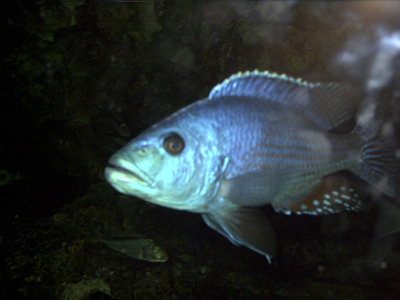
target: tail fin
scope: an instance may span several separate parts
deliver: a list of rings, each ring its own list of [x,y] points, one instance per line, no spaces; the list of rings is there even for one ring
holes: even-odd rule
[[[398,156],[399,151],[393,135],[390,130],[391,124],[383,121],[370,120],[360,125],[356,126],[352,133],[358,135],[362,142],[361,153],[361,163],[358,168],[353,170],[357,175],[368,182],[379,191],[391,197],[398,195],[399,190],[399,183],[400,161]]]

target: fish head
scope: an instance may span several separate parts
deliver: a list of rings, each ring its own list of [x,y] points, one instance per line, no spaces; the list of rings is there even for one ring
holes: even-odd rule
[[[142,248],[143,257],[148,261],[155,262],[164,262],[168,260],[169,256],[165,250],[159,246],[154,243],[150,238],[147,245]]]
[[[126,145],[111,157],[109,162],[112,167],[105,168],[105,179],[117,190],[122,193],[135,196],[152,203],[175,209],[202,212],[202,207],[216,195],[220,178],[226,164],[218,144],[217,131],[208,123],[191,115],[179,114],[174,117],[169,118],[154,125]]]

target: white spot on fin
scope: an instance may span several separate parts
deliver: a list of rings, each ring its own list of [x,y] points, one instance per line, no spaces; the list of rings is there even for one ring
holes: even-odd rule
[[[348,200],[352,199],[348,196],[343,194],[342,194],[341,193],[341,198]]]
[[[328,206],[332,205],[331,204],[329,201],[325,200],[323,202],[324,205]]]
[[[301,203],[300,208],[303,210],[307,210],[308,208],[306,205],[302,204]]]

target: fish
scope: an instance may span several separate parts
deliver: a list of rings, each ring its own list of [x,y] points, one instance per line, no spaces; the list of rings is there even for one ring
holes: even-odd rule
[[[213,88],[207,98],[196,101],[150,127],[129,142],[109,159],[109,166],[104,170],[105,179],[113,188],[122,193],[140,198],[151,203],[174,209],[200,213],[206,224],[236,245],[244,246],[266,257],[270,264],[276,253],[277,247],[273,228],[262,210],[262,206],[271,205],[277,213],[321,215],[360,210],[364,199],[356,183],[350,178],[339,174],[343,170],[349,171],[367,182],[381,193],[393,198],[397,195],[399,162],[396,156],[396,145],[392,138],[380,133],[383,122],[378,111],[372,114],[354,116],[362,98],[362,89],[341,83],[313,83],[266,71],[253,70],[234,74]],[[338,129],[356,119],[356,124],[349,131],[343,132]]]
[[[85,237],[84,242],[87,243],[102,243],[112,249],[127,255],[135,259],[137,259],[152,262],[163,262],[167,261],[169,257],[166,251],[155,243],[152,239],[143,238],[139,235],[132,233],[114,233],[107,236],[102,235],[93,229],[93,235]]]

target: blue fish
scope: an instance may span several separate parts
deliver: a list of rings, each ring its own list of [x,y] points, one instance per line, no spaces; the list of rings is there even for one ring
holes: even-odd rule
[[[382,123],[373,118],[359,118],[358,124],[349,133],[339,133],[335,131],[354,117],[354,105],[360,97],[360,90],[341,84],[310,83],[283,75],[256,71],[235,74],[214,87],[207,98],[197,101],[155,124],[128,143],[109,159],[110,166],[105,169],[105,178],[118,192],[139,197],[146,201],[170,208],[200,213],[207,225],[227,238],[235,245],[243,245],[265,256],[270,261],[277,248],[273,228],[259,207],[269,204],[278,212],[316,215],[336,213],[344,210],[357,211],[361,207],[362,197],[355,183],[345,177],[333,174],[341,170],[349,170],[366,181],[383,194],[393,197],[397,194],[399,164],[395,154],[396,148],[394,142],[379,133]]]

